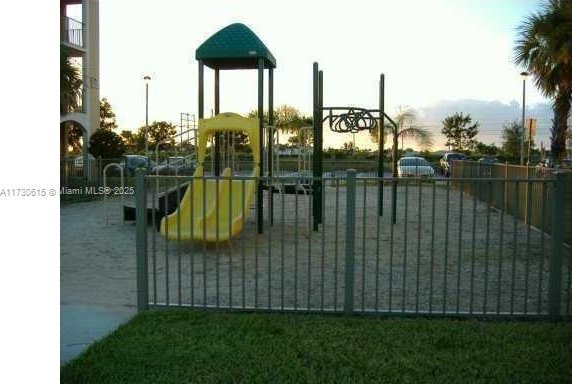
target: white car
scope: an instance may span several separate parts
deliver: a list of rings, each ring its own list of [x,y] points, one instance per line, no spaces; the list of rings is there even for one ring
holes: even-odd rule
[[[398,160],[397,169],[398,177],[432,177],[435,173],[433,168],[429,162],[425,159],[421,157],[404,157]]]

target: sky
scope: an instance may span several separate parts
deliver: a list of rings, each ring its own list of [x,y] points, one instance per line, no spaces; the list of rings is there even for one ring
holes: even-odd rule
[[[149,120],[167,120],[179,125],[181,112],[197,114],[198,72],[194,53],[198,46],[217,31],[234,22],[244,23],[256,33],[276,57],[274,105],[288,104],[311,116],[312,105],[312,62],[317,61],[324,72],[324,105],[378,107],[379,74],[385,73],[386,111],[391,115],[404,106],[414,108],[419,114],[418,124],[435,132],[435,150],[443,147],[443,138],[440,133],[441,121],[454,112],[467,112],[481,124],[480,141],[501,144],[500,134],[503,122],[522,119],[522,69],[513,64],[512,59],[517,26],[525,16],[538,9],[540,2],[533,0],[427,0],[327,2],[294,1],[284,2],[260,1],[214,1],[201,2],[176,0],[150,1],[124,0],[120,1],[100,0],[100,92],[113,106],[120,129],[134,130],[145,124],[145,85],[142,76],[151,75],[149,87]],[[221,110],[245,114],[257,106],[256,71],[221,71]],[[538,118],[538,142],[548,140],[551,114],[545,100],[528,78],[526,92],[527,116]],[[214,101],[213,70],[207,69],[205,75],[205,115],[209,117]],[[351,134],[333,134],[325,127],[325,148],[353,140]],[[356,144],[360,147],[372,146],[367,132],[356,135]],[[405,146],[415,146],[406,141]]]

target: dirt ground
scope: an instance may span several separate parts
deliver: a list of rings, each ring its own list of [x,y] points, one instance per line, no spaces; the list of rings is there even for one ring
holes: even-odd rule
[[[548,271],[552,245],[550,237],[468,195],[442,185],[416,184],[397,187],[396,224],[391,225],[391,187],[384,187],[383,216],[378,216],[378,187],[358,182],[356,204],[354,282],[354,308],[358,310],[429,311],[545,313],[547,309]],[[253,208],[240,235],[228,242],[216,244],[168,241],[150,226],[148,231],[149,281],[149,301],[159,303],[241,307],[333,309],[343,308],[346,280],[346,186],[325,186],[324,220],[317,232],[312,230],[310,196],[274,194],[274,225],[270,227],[268,221],[268,194],[265,194],[265,232],[257,235]],[[107,221],[102,200],[62,206],[60,215],[61,237],[61,300],[63,304],[80,303],[136,305],[135,225],[121,221],[119,199],[107,203]],[[570,314],[570,249],[565,247],[562,278],[562,308]]]

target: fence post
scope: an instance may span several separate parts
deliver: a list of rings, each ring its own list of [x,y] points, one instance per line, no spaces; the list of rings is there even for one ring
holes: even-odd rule
[[[356,202],[356,169],[348,169],[346,179],[347,184],[346,207],[346,239],[345,262],[345,282],[344,305],[344,313],[349,314],[353,313],[354,303],[354,283],[355,243]]]
[[[136,195],[136,256],[137,278],[137,308],[139,312],[143,311],[148,309],[148,291],[147,236],[147,195],[146,174],[145,169],[136,169],[136,183],[135,187]]]
[[[561,291],[562,270],[563,250],[563,244],[565,201],[565,173],[556,171],[555,176],[553,202],[553,214],[552,239],[552,251],[550,257],[548,296],[548,306],[549,317],[553,320],[557,319],[560,315]]]

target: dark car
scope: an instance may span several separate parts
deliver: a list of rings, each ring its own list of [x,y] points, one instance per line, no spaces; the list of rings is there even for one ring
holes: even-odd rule
[[[161,175],[191,175],[194,173],[196,165],[194,160],[192,160],[186,157],[178,156],[169,157],[161,163],[152,168],[151,173]]]
[[[467,158],[465,154],[454,152],[448,152],[443,155],[443,156],[440,161],[440,165],[441,171],[444,176],[449,177],[451,174],[451,169],[452,163],[453,161],[464,160]]]
[[[151,169],[155,166],[155,162],[151,160],[146,156],[138,155],[133,155],[127,154],[129,155],[123,155],[119,164],[123,167],[125,175],[132,176],[136,175],[135,174],[136,169],[141,168],[145,168],[149,171]]]
[[[498,159],[496,157],[492,156],[485,156],[478,159],[478,161],[479,163],[487,165],[491,165],[497,163],[498,161]]]

